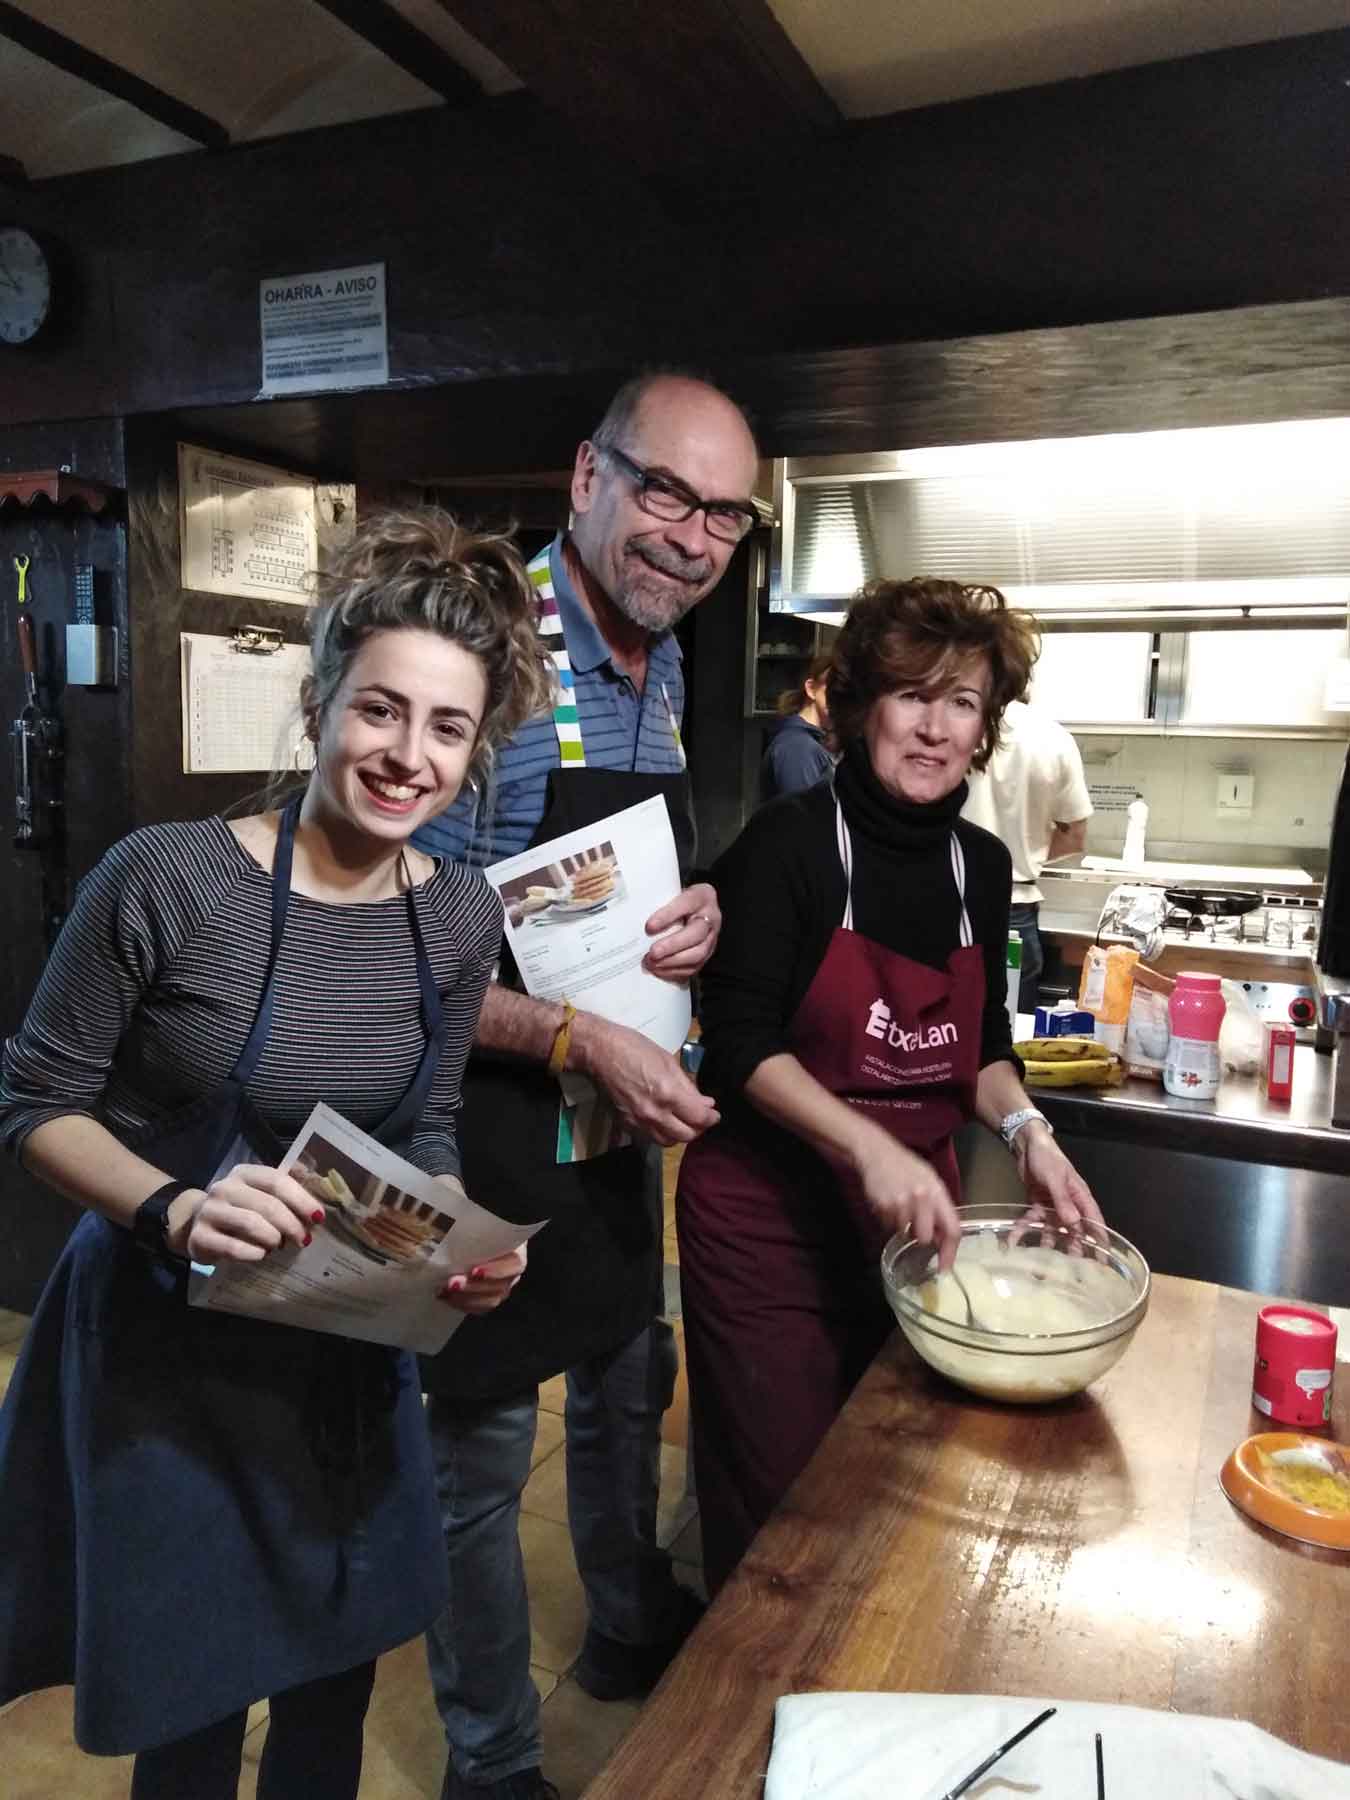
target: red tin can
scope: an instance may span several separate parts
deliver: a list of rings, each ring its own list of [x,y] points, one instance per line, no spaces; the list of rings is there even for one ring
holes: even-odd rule
[[[1263,1308],[1258,1316],[1252,1402],[1256,1409],[1276,1422],[1298,1427],[1319,1427],[1330,1421],[1337,1336],[1336,1327],[1325,1314],[1301,1306],[1273,1304]]]

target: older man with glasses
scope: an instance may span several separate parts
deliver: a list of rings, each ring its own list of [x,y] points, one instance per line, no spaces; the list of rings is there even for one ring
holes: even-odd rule
[[[471,1321],[424,1370],[451,1574],[451,1605],[428,1639],[433,1683],[450,1750],[442,1800],[547,1800],[557,1792],[544,1778],[517,1518],[536,1431],[539,1382],[566,1370],[566,1456],[569,1523],[589,1614],[576,1680],[597,1699],[627,1698],[651,1687],[699,1617],[699,1602],[676,1582],[655,1535],[662,1419],[677,1372],[673,1334],[664,1319],[660,1146],[693,1141],[718,1115],[671,1056],[634,1031],[576,1009],[526,997],[505,955],[500,981],[489,988],[465,1085],[460,1144],[467,1190],[494,1210],[523,1221],[548,1217],[515,1296],[491,1321]],[[743,413],[720,391],[691,377],[659,374],[627,383],[577,454],[571,487],[572,523],[530,566],[541,600],[541,630],[559,673],[558,704],[504,746],[483,800],[467,796],[418,835],[423,848],[482,864],[587,825],[659,792],[667,799],[684,870],[694,862],[692,813],[680,734],[684,686],[673,626],[714,588],[753,523],[757,449]],[[694,883],[649,919],[649,968],[670,981],[687,982],[712,954],[721,920],[713,888]],[[589,1106],[567,1106],[556,1078],[566,1069],[588,1076],[600,1098]]]

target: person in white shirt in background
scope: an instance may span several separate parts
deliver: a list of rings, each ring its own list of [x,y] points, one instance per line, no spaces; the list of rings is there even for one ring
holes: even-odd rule
[[[1067,729],[1043,709],[1025,701],[1013,701],[1005,710],[1000,745],[983,772],[972,771],[962,816],[995,834],[1009,850],[1014,865],[1010,929],[1020,933],[1022,949],[1018,1010],[1029,1014],[1037,1007],[1044,956],[1039,930],[1039,909],[1043,896],[1038,883],[1046,862],[1084,850],[1087,822],[1093,811],[1078,745]]]

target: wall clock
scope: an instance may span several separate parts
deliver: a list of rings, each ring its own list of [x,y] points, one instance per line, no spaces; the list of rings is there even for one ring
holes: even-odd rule
[[[18,345],[28,343],[41,329],[50,315],[53,295],[51,271],[47,256],[38,242],[29,232],[18,226],[0,226],[0,343]]]

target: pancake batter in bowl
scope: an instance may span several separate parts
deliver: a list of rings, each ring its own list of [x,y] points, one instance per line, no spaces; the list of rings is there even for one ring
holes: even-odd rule
[[[1122,1350],[1120,1337],[1102,1344],[1055,1351],[1032,1346],[1035,1340],[1091,1331],[1127,1309],[1134,1296],[1110,1265],[1044,1248],[1024,1247],[1011,1254],[990,1245],[987,1251],[969,1243],[959,1256],[960,1270],[978,1331],[1028,1340],[1026,1347],[1005,1347],[991,1334],[988,1347],[953,1341],[902,1323],[908,1336],[929,1363],[952,1381],[988,1397],[1014,1403],[1042,1403],[1076,1393],[1112,1366]],[[915,1296],[925,1312],[969,1332],[965,1299],[952,1274],[943,1271],[916,1288]]]

